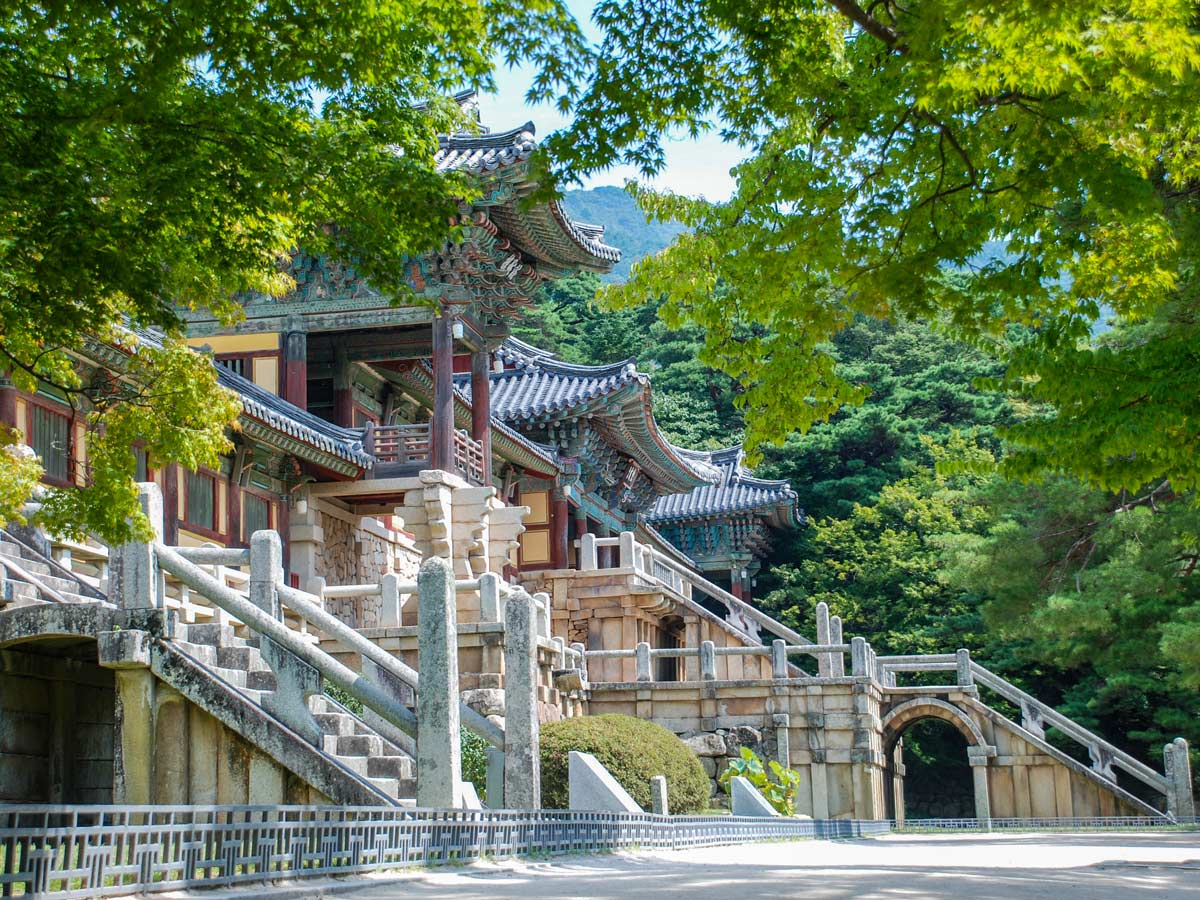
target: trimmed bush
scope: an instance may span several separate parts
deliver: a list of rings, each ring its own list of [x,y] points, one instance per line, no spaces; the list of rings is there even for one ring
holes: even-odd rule
[[[575,751],[590,753],[598,759],[644,810],[651,809],[650,780],[654,775],[665,775],[667,782],[669,807],[673,814],[695,814],[706,808],[710,796],[709,781],[698,758],[676,735],[657,724],[628,716],[612,714],[574,718],[545,724],[541,727],[541,782],[543,807],[557,809],[567,808],[569,799],[568,774],[568,752]]]

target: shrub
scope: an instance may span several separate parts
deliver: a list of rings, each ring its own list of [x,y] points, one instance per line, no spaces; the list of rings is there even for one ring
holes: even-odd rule
[[[741,758],[732,761],[720,776],[719,781],[728,791],[730,781],[736,776],[745,777],[782,816],[795,816],[795,804],[800,778],[796,771],[782,766],[774,760],[769,762],[770,774],[764,766],[760,758],[747,747],[742,747],[740,753]],[[769,776],[774,774],[774,781]]]
[[[462,780],[472,782],[481,800],[486,802],[487,749],[490,745],[487,740],[463,727],[460,732],[461,762]]]
[[[650,778],[663,774],[667,781],[669,807],[672,814],[692,814],[706,809],[710,795],[709,782],[699,760],[683,742],[668,730],[654,723],[627,716],[609,714],[568,719],[543,725],[541,731],[541,778],[543,806],[547,808],[567,808],[569,799],[568,776],[568,752],[573,751],[587,752],[595,756],[643,809],[651,809]]]

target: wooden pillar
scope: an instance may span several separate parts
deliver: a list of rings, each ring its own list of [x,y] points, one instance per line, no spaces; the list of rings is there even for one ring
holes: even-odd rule
[[[568,550],[570,519],[570,510],[566,498],[555,492],[552,502],[551,511],[551,564],[553,569],[565,569],[568,565]]]
[[[344,352],[339,349],[335,353],[334,390],[334,409],[336,424],[345,427],[354,427],[352,372],[351,366]]]
[[[178,544],[180,519],[179,510],[180,480],[186,478],[179,465],[168,465],[163,472],[164,542],[168,545],[173,546]]]
[[[471,364],[472,438],[481,443],[483,450],[483,480],[485,485],[492,484],[492,462],[490,396],[490,352],[484,348],[472,353]]]
[[[434,468],[449,472],[454,471],[453,437],[454,433],[453,400],[453,338],[451,332],[450,316],[444,310],[432,322],[433,371],[434,391],[432,418],[432,451]]]
[[[740,568],[732,568],[730,572],[731,593],[739,600],[743,599],[744,594]]]
[[[284,371],[283,398],[301,409],[307,409],[307,334],[302,331],[291,331],[284,336]]]
[[[599,567],[603,569],[613,568],[614,562],[614,548],[610,546],[599,547],[598,553],[599,557]],[[598,537],[611,537],[611,529],[606,524],[599,524],[596,533]]]

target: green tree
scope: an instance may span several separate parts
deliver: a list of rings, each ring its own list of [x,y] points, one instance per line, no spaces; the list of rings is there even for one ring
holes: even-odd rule
[[[738,188],[726,204],[640,191],[645,210],[689,228],[668,251],[640,261],[630,282],[606,294],[616,307],[666,299],[659,312],[672,328],[693,322],[705,330],[704,362],[737,378],[752,447],[821,421],[864,392],[837,372],[826,345],[858,317],[934,319],[972,341],[998,340],[1013,321],[1036,328],[1036,337],[1008,351],[1007,385],[1026,389],[1058,413],[1014,428],[1010,435],[1035,451],[1013,459],[1013,472],[1070,471],[1101,487],[1134,490],[1154,478],[1169,477],[1180,491],[1200,484],[1196,390],[1160,391],[1194,373],[1197,129],[1194,107],[1200,61],[1195,4],[1189,0],[1047,2],[968,0],[913,4],[810,0],[782,4],[751,0],[601,0],[593,15],[604,37],[588,74],[561,93],[575,124],[552,142],[561,171],[576,176],[624,161],[649,174],[661,169],[666,137],[714,128],[749,152],[735,170]],[[1131,321],[1157,317],[1162,330],[1148,335],[1144,351],[1105,352],[1087,343],[1103,309]],[[975,270],[969,283],[943,277],[947,268]],[[1085,384],[1096,396],[1083,406],[1075,403]],[[998,240],[1005,252],[981,257]]]
[[[117,541],[126,534],[125,517],[135,513],[132,453],[116,441],[150,424],[153,462],[213,463],[236,406],[218,390],[206,360],[181,352],[178,306],[210,306],[227,319],[237,316],[240,292],[284,293],[291,285],[282,262],[296,247],[349,260],[380,289],[404,297],[405,259],[444,240],[458,199],[473,196],[470,184],[434,171],[438,132],[470,125],[449,95],[463,85],[490,86],[494,58],[531,61],[544,81],[561,80],[585,54],[577,27],[560,0],[467,0],[449,5],[421,0],[320,0],[302,5],[264,0],[184,0],[167,4],[18,1],[0,14],[0,364],[26,389],[46,381],[86,411],[92,430],[91,489],[50,500],[58,526],[87,527]],[[75,360],[88,335],[127,345],[129,323],[166,329],[165,347],[138,350],[128,385],[98,389],[86,381]],[[11,453],[0,454],[1,498],[21,476]],[[6,504],[0,519],[17,513]]]

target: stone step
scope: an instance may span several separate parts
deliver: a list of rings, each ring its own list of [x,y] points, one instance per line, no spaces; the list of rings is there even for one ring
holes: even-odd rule
[[[41,576],[49,576],[51,572],[50,566],[43,562],[25,557],[22,553],[8,554],[18,566],[32,575]]]
[[[314,717],[326,735],[336,737],[354,735],[357,723],[353,717],[342,713],[315,712]]]
[[[368,762],[366,757],[358,756],[342,756],[338,754],[328,754],[334,757],[345,767],[363,778],[367,778],[367,772]]]
[[[369,777],[385,777],[401,779],[410,779],[413,775],[413,760],[405,756],[396,756],[383,755],[368,757],[367,772]]]
[[[22,550],[19,545],[7,540],[0,540],[0,555],[17,558],[22,556]]]
[[[243,645],[239,646],[234,645],[230,646],[222,644],[217,649],[218,660],[223,667],[234,668],[246,671],[253,669],[260,671],[270,669],[263,661],[260,653],[257,649]]]
[[[248,693],[246,679],[246,673],[244,670],[227,668],[218,665],[209,667],[211,671],[228,684],[233,686]],[[259,694],[264,693],[261,691],[253,691]]]
[[[383,739],[376,735],[345,735],[337,738],[337,752],[338,756],[359,756],[364,757],[379,756],[383,755]]]
[[[174,645],[187,654],[205,665],[211,667],[217,665],[217,654],[216,649],[210,645],[194,643],[189,641],[179,639],[173,641]]]
[[[223,647],[246,646],[246,641],[236,636],[233,626],[214,623],[197,623],[187,625],[187,640],[197,643]]]

